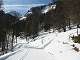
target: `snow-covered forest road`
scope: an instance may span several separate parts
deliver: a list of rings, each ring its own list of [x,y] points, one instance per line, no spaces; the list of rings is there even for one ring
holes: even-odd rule
[[[76,29],[71,30],[66,32],[57,33],[59,32],[52,33],[49,33],[44,35],[38,36],[36,39],[38,40],[28,43],[26,43],[25,40],[20,40],[22,41],[18,43],[13,50],[13,52],[8,53],[0,57],[0,60],[80,60],[80,52],[78,52],[73,49],[74,47],[71,45],[75,44],[76,47],[80,49],[80,44],[79,44],[72,42],[72,41],[69,37],[69,36],[74,35],[76,35]]]
[[[38,59],[43,60],[44,59],[49,60],[49,59],[52,60],[53,59],[50,54],[49,54],[45,51],[42,49],[31,48],[27,48],[26,45],[27,44],[23,44],[19,47],[18,52],[17,52],[14,54],[5,59],[6,60],[40,60]],[[46,58],[46,56],[47,56],[47,57]],[[49,57],[50,58],[48,58],[48,57]]]

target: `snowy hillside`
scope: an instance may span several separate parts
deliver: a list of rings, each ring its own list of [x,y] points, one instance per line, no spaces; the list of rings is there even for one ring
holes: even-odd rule
[[[57,5],[47,5],[43,10],[42,8],[42,13],[46,13],[50,10],[52,9],[55,10],[56,6]]]
[[[80,49],[80,44],[79,44],[72,42],[71,38],[70,37],[70,36],[75,35],[76,35],[76,30],[78,29],[74,29],[66,32],[62,32],[60,33],[56,31],[57,32],[51,33],[46,32],[35,38],[35,41],[29,40],[31,41],[27,42],[26,41],[24,38],[23,40],[19,38],[18,37],[18,42],[15,46],[13,50],[13,52],[10,52],[2,56],[0,56],[0,60],[80,60],[80,52],[75,51],[73,45],[72,47],[73,44],[78,48]]]

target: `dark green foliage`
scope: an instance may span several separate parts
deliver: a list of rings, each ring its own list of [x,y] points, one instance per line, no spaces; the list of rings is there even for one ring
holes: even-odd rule
[[[80,43],[80,35],[76,36],[73,36],[72,38],[73,42],[78,43]]]
[[[13,49],[13,47],[14,35],[16,36],[18,33],[16,33],[15,25],[18,20],[19,22],[19,18],[8,13],[6,13],[2,10],[0,10],[0,43],[1,47],[0,48],[2,48],[3,53],[7,48],[8,50],[8,41],[9,37],[8,39],[7,35],[12,35],[11,45]]]
[[[6,50],[5,49],[5,45],[6,37],[6,29],[7,31],[6,26],[6,21],[4,17],[5,17],[5,15],[4,11],[1,10],[0,13],[0,43],[2,43],[2,51]]]

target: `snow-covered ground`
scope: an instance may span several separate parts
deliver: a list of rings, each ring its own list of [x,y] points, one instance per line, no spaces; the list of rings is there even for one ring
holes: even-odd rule
[[[76,43],[75,43],[71,40],[70,36],[75,35],[77,35],[76,30],[78,29],[74,29],[66,32],[57,33],[59,32],[49,33],[39,34],[41,35],[37,37],[36,36],[35,41],[31,41],[31,39],[29,43],[27,43],[25,39],[22,39],[18,38],[18,42],[15,47],[13,51],[14,52],[10,52],[4,55],[0,56],[0,60],[80,60],[80,52],[78,52],[73,49],[75,47],[72,46],[73,44],[78,48],[80,49],[80,44]]]

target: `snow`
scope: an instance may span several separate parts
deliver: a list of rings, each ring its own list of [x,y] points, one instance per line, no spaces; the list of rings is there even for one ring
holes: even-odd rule
[[[51,42],[52,43],[48,45],[45,49],[45,51],[46,51],[50,54],[56,57],[54,58],[57,60],[80,60],[80,54],[79,56],[80,52],[77,52],[73,50],[72,44],[75,44],[69,39],[69,35],[72,34],[76,35],[76,34],[72,32],[76,32],[76,29],[70,31],[59,33],[58,33],[57,37]]]
[[[22,17],[22,18],[19,19],[22,20],[26,19],[26,17]]]
[[[0,60],[80,60],[80,52],[75,51],[73,45],[72,47],[73,44],[78,48],[80,49],[80,44],[76,43],[73,42],[70,37],[74,35],[76,36],[77,35],[76,30],[77,32],[77,29],[74,29],[70,30],[66,32],[60,32],[60,33],[56,31],[57,32],[52,33],[48,33],[48,32],[42,34],[41,32],[40,35],[33,40],[35,40],[34,42],[31,38],[29,42],[26,42],[26,39],[22,39],[18,38],[18,42],[15,46],[13,50],[13,52],[10,52],[4,55],[0,56]],[[79,31],[80,33],[80,28]]]
[[[50,10],[53,9],[53,11],[56,7],[56,5],[52,5],[50,6],[46,6],[42,11],[42,13],[46,13]]]

